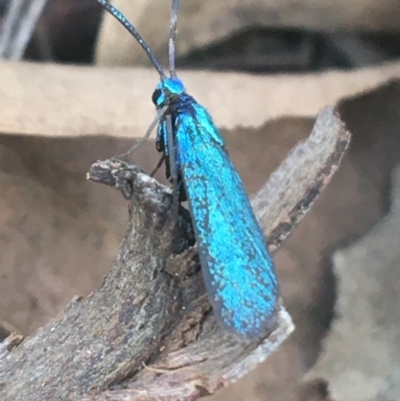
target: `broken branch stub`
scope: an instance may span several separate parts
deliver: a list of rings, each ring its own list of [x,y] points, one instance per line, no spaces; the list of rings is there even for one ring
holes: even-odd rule
[[[235,338],[219,327],[211,311],[199,267],[188,214],[183,209],[178,221],[171,213],[171,190],[148,176],[138,167],[122,161],[107,160],[94,163],[89,174],[89,179],[116,187],[130,202],[130,216],[128,228],[113,268],[100,288],[87,297],[73,300],[62,313],[33,335],[14,347],[10,346],[0,353],[0,398],[5,401],[40,400],[115,400],[191,400],[212,393],[243,376],[264,360],[293,331],[293,324],[282,304],[276,315],[268,337],[257,343],[246,343]],[[309,209],[312,203],[326,186],[340,162],[350,138],[333,109],[327,108],[319,115],[313,131],[308,139],[298,144],[254,198],[253,205],[273,250],[277,247]]]

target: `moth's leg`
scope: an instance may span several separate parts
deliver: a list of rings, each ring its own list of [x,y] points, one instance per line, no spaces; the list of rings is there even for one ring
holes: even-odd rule
[[[167,109],[167,106],[164,106],[164,107],[158,110],[156,116],[151,124],[143,137],[133,146],[125,152],[114,157],[111,159],[120,159],[129,155],[138,149],[150,136],[152,132],[159,122],[162,117],[165,113]]]
[[[151,177],[153,177],[160,168],[165,160],[165,154],[163,154],[159,160],[157,164],[150,174]]]
[[[180,203],[183,202],[185,202],[187,200],[187,196],[186,192],[181,175],[180,170],[178,173],[178,198]]]
[[[172,199],[172,211],[174,216],[178,217],[179,207],[179,177],[178,173],[179,168],[177,164],[174,139],[172,122],[171,115],[168,114],[166,117],[166,126],[168,142],[169,171],[172,183],[173,196]]]

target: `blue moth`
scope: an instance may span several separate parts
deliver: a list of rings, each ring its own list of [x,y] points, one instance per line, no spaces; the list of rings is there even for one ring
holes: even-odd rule
[[[157,123],[156,149],[162,153],[166,168],[167,177],[173,182],[175,202],[187,199],[194,229],[201,267],[206,286],[215,315],[226,329],[246,339],[256,339],[268,334],[278,307],[279,287],[272,259],[268,252],[263,233],[257,221],[241,180],[224,147],[224,141],[207,110],[186,92],[184,85],[175,73],[175,41],[179,0],[173,0],[172,5],[169,45],[169,78],[149,47],[131,23],[113,6],[106,0],[97,0],[103,8],[113,15],[136,39],[147,54],[160,76],[160,81],[152,95],[152,100],[157,110],[157,115],[143,139],[126,153],[130,153],[149,137]]]

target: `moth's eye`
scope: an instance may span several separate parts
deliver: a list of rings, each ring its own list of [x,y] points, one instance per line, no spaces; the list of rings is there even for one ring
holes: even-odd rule
[[[152,97],[152,102],[157,106],[159,105],[160,101],[160,99],[162,95],[163,94],[161,89],[157,89],[153,92]]]

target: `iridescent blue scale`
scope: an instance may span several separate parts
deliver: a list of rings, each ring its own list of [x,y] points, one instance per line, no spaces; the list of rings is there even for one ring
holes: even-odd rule
[[[162,81],[157,85],[152,97],[158,111],[159,120],[156,143],[157,149],[164,154],[168,174],[175,180],[175,190],[181,189],[180,199],[187,198],[192,219],[203,274],[206,286],[214,312],[222,325],[230,331],[249,339],[259,338],[268,332],[278,307],[279,287],[273,262],[268,252],[262,231],[257,221],[241,180],[224,147],[224,141],[207,110],[186,93],[184,85],[176,76],[171,65],[171,78],[166,77],[157,61],[155,65]],[[97,0],[100,4],[114,15],[136,38],[148,54],[154,65],[155,57],[137,32],[118,11],[105,0]],[[176,25],[172,23],[170,43],[170,64],[173,59]],[[176,14],[178,7],[178,0],[173,0],[172,22],[176,21]]]

